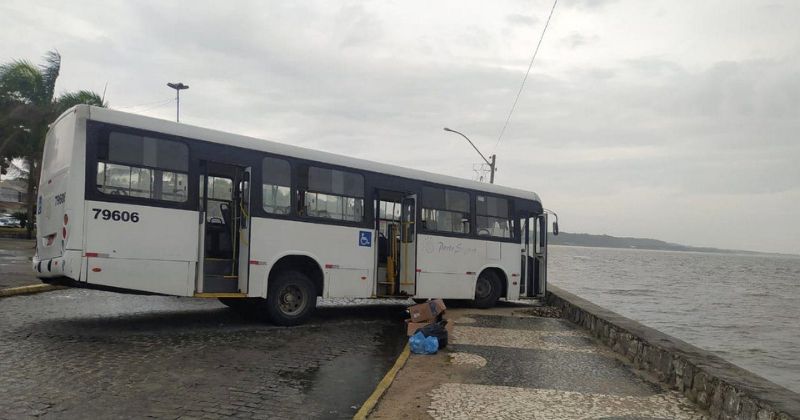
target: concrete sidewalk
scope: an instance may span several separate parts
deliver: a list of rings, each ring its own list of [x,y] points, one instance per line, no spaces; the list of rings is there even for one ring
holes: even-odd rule
[[[695,419],[707,416],[683,396],[643,377],[607,348],[598,343],[583,330],[564,319],[532,316],[531,307],[506,307],[490,310],[448,309],[449,317],[456,322],[451,346],[433,356],[412,355],[370,417],[377,419],[412,418],[458,419],[477,418],[571,419],[580,418]]]

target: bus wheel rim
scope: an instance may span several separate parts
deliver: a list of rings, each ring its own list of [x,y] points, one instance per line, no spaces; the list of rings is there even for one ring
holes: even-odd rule
[[[294,285],[288,285],[282,289],[280,293],[279,306],[282,312],[286,314],[295,314],[303,310],[305,303],[305,299],[303,293],[300,288]]]
[[[476,287],[476,296],[479,298],[483,298],[487,296],[491,293],[491,286],[487,280],[483,278],[479,278]]]

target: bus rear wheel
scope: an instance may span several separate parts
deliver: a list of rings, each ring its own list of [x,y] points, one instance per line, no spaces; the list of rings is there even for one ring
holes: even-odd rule
[[[303,272],[288,270],[278,274],[274,281],[270,281],[269,289],[265,303],[267,312],[272,322],[277,325],[286,326],[298,325],[306,321],[312,314],[316,305],[316,293],[312,282]]]
[[[500,280],[494,272],[490,270],[485,270],[480,275],[476,283],[475,297],[473,302],[475,307],[482,308],[489,308],[494,307],[500,296],[501,290]]]

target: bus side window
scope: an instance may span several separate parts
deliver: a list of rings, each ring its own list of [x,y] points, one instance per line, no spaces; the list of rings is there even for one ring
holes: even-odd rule
[[[425,230],[432,231],[466,234],[470,234],[470,211],[469,194],[465,192],[454,190],[430,187],[423,187],[421,201],[422,212],[421,225]]]
[[[262,193],[263,201],[262,206],[265,212],[275,214],[282,214],[286,215],[290,214],[291,206],[291,168],[288,161],[281,159],[266,157],[262,161]]]
[[[115,132],[111,132],[107,138],[101,139],[97,149],[97,190],[105,194],[115,196],[124,196],[175,202],[186,202],[188,198],[188,146],[180,142]]]
[[[511,238],[512,230],[509,207],[509,203],[507,199],[480,195],[476,195],[476,210],[477,214],[476,221],[478,233],[479,236],[488,236],[504,238]]]
[[[358,173],[310,166],[307,173],[308,177],[307,189],[300,195],[302,208],[307,216],[352,222],[362,222],[364,215],[364,177]]]

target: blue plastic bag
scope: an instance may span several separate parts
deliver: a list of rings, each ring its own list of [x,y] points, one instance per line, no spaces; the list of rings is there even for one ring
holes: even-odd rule
[[[409,342],[410,348],[413,353],[420,354],[424,354],[424,343],[425,337],[422,333],[418,331],[413,335],[409,338]]]
[[[424,349],[427,355],[428,354],[436,354],[438,351],[439,346],[438,343],[438,338],[433,336],[429,336],[425,338],[424,343]]]
[[[438,349],[438,339],[432,336],[426,337],[422,333],[418,331],[413,335],[409,339],[409,343],[411,351],[416,354],[433,354],[437,353]]]

